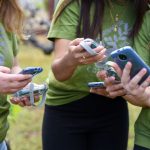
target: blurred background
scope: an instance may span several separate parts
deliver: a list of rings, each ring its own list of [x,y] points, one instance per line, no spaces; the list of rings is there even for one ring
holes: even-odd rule
[[[20,46],[19,61],[22,68],[30,66],[40,66],[45,70],[34,78],[33,82],[41,84],[44,83],[48,75],[52,59],[53,43],[47,40],[46,36],[50,26],[51,15],[56,4],[58,0],[54,1],[53,6],[49,7],[49,2],[52,1],[44,0],[20,0],[21,4],[24,9],[27,18],[25,24],[25,32],[30,38],[26,41],[20,42]],[[26,107],[22,108],[12,104],[9,117],[10,128],[8,132],[7,139],[11,147],[11,150],[42,150],[41,141],[41,131],[44,106],[41,108]],[[140,108],[134,106],[129,104],[130,124],[129,137],[128,150],[133,150],[134,134],[134,123],[140,111]]]

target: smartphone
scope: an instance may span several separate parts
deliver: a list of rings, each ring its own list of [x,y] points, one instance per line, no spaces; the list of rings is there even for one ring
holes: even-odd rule
[[[104,82],[89,82],[88,85],[89,88],[105,88]]]
[[[116,84],[120,83],[120,78],[112,67],[106,64],[104,69],[106,70],[106,73],[108,77],[114,76],[115,78],[114,84]],[[88,87],[93,88],[106,88],[104,84],[104,82],[89,82],[88,85]]]
[[[108,77],[112,77],[111,76],[115,77],[115,82],[116,84],[119,80],[120,83],[120,78],[114,69],[114,68],[107,64],[105,64],[104,70],[106,70],[106,73]]]
[[[39,85],[35,85],[33,91],[34,95],[38,94],[41,95],[45,92],[46,92],[48,88],[46,84],[43,84]],[[29,88],[24,89],[20,90],[12,95],[15,97],[20,97],[25,96],[29,96],[30,92],[31,92]]]
[[[99,44],[93,40],[89,38],[86,39],[80,42],[81,47],[83,47],[89,54],[93,55],[97,55],[98,53],[97,52],[92,49],[94,49],[99,46]]]
[[[147,72],[139,82],[138,84],[141,84],[150,74],[150,68],[144,61],[136,52],[133,48],[129,46],[124,46],[126,47],[123,47],[114,51],[110,54],[110,56],[113,60],[113,61],[117,63],[119,67],[123,70],[127,62],[131,62],[132,64],[131,72],[130,73],[130,77],[132,78],[143,68],[144,68],[148,71]]]
[[[43,106],[44,102],[45,104],[46,97],[46,93],[48,88],[47,84],[43,84],[39,85],[32,84],[32,88],[30,84],[30,88],[20,90],[13,94],[13,97],[17,97],[28,96],[30,98],[30,102],[32,106],[35,106],[39,107]],[[37,94],[42,96],[41,101],[36,105],[35,105],[34,100],[34,95],[38,95]]]
[[[43,68],[39,67],[26,67],[28,68],[24,68],[21,72],[18,73],[23,74],[32,74],[34,76],[42,72],[43,70]]]

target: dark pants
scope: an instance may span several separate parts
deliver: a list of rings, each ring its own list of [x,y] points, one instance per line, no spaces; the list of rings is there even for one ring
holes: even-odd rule
[[[116,99],[109,99],[105,97],[94,94],[91,94],[86,97],[80,100],[67,104],[60,106],[45,106],[45,110],[43,122],[42,136],[43,144],[43,150],[127,150],[128,128],[128,111],[126,102],[120,96]]]
[[[136,145],[134,145],[134,150],[150,150],[150,149],[146,148]]]

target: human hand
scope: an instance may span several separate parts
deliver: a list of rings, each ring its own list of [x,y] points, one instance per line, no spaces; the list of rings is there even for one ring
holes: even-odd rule
[[[70,58],[70,64],[81,65],[90,64],[94,63],[98,61],[101,61],[106,57],[105,54],[106,49],[102,46],[98,46],[97,48],[93,49],[97,54],[98,52],[98,54],[93,56],[93,55],[90,54],[86,51],[80,46],[80,42],[84,40],[83,38],[78,38],[70,42],[69,46],[68,55],[69,57],[67,58]]]
[[[27,106],[31,106],[30,99],[30,97],[28,96],[23,96],[21,97],[11,97],[10,99],[11,103],[16,104],[14,105],[18,105],[22,107]],[[34,97],[35,103],[39,101],[40,100],[40,96],[38,94],[34,95]]]
[[[19,104],[21,106],[28,106],[33,105],[31,106],[35,105],[36,106],[34,103],[38,102],[40,99],[40,95],[42,96],[41,99],[41,101],[37,106],[42,106],[44,104],[46,96],[46,92],[48,87],[47,88],[47,84],[41,84],[41,85],[34,83],[29,83],[27,86],[19,91],[18,91],[12,95],[12,98],[11,96],[10,101],[14,104]]]
[[[3,94],[10,94],[15,92],[21,89],[26,86],[30,81],[31,83],[32,77],[32,75],[28,75],[16,74],[11,74],[11,70],[9,68],[2,66],[0,66],[0,93]]]
[[[104,84],[106,88],[106,92],[108,93],[107,96],[109,95],[110,98],[116,98],[118,96],[124,96],[126,93],[126,89],[125,91],[122,85],[123,84],[119,82],[121,81],[116,80],[114,76],[108,76],[108,74],[106,70],[102,70],[102,71],[97,72],[97,77],[102,80],[104,80]],[[116,63],[112,62],[109,62],[109,66],[113,67],[116,72],[116,69],[119,75],[120,76],[122,72]]]
[[[140,85],[138,84],[139,82],[146,73],[146,69],[141,69],[141,71],[136,74],[131,80],[130,77],[130,73],[132,66],[133,65],[129,62],[128,62],[125,67],[122,74],[121,80],[123,87],[124,87],[128,94],[129,96],[129,94],[133,96],[135,98],[128,98],[127,96],[127,100],[133,104],[139,106],[144,106],[142,107],[146,106],[150,107],[150,91],[149,93],[150,89],[150,76],[141,84]]]
[[[90,88],[90,93],[98,94],[99,95],[111,98],[109,94],[106,90],[106,88],[101,88],[98,87],[94,88]]]

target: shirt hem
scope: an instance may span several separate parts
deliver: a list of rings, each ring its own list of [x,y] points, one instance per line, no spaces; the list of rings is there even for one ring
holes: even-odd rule
[[[47,100],[45,104],[51,106],[58,106],[70,103],[74,101],[76,101],[90,94],[89,93],[85,94],[79,97],[79,96],[74,98],[74,99],[68,100],[64,100],[64,102],[62,99],[60,103],[60,100]],[[50,99],[50,98],[49,97],[49,99]],[[60,97],[60,99],[61,99],[61,98]],[[59,102],[58,103],[58,101],[59,101]]]
[[[147,137],[140,135],[136,135],[135,138],[135,144],[143,147],[148,148],[150,149],[150,140],[149,142],[150,137],[145,136]]]

